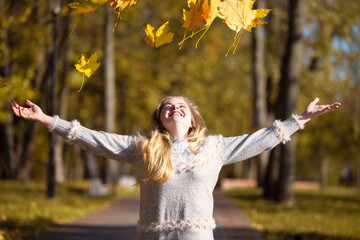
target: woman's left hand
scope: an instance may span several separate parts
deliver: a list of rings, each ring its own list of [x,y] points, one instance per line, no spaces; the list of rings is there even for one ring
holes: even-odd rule
[[[311,102],[309,104],[301,115],[304,120],[310,120],[321,115],[332,111],[339,108],[341,105],[341,103],[337,102],[331,104],[325,105],[317,105],[320,99],[318,98],[316,98]]]

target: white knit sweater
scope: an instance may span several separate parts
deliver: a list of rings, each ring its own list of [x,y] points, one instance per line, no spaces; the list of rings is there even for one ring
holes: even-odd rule
[[[199,149],[199,153],[194,153],[189,150],[189,142],[183,139],[177,139],[173,141],[172,146],[171,159],[174,171],[170,179],[164,184],[155,183],[146,184],[142,181],[143,177],[142,167],[143,159],[137,154],[137,143],[139,136],[129,136],[114,134],[91,130],[81,126],[78,121],[69,122],[55,117],[55,121],[48,129],[64,137],[66,141],[77,144],[84,149],[107,158],[124,161],[133,166],[140,186],[140,195],[141,199],[138,228],[140,240],[213,240],[213,230],[216,226],[213,217],[213,192],[222,166],[244,160],[259,154],[263,151],[271,149],[280,143],[286,143],[294,132],[303,127],[299,123],[297,114],[284,122],[275,121],[273,126],[261,129],[252,134],[233,137],[224,137],[220,135],[213,135],[206,137],[206,143]]]

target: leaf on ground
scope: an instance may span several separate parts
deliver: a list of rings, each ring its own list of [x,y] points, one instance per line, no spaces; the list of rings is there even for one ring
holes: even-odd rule
[[[152,26],[149,24],[147,24],[146,28],[144,28],[146,34],[147,35],[143,37],[145,42],[147,43],[149,47],[156,47],[156,48],[162,45],[172,42],[173,40],[174,33],[170,32],[169,31],[169,21],[165,23],[157,30]]]

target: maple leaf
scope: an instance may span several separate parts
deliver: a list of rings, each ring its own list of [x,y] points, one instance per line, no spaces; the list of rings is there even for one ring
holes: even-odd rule
[[[191,1],[189,4],[190,9],[188,10],[183,9],[183,18],[184,22],[183,27],[187,29],[187,30],[191,30],[195,27],[199,25],[202,21],[203,20],[202,11],[198,12],[198,8],[200,7],[200,0],[198,3],[194,3],[194,1]]]
[[[174,33],[170,32],[169,31],[169,21],[165,23],[157,30],[152,26],[149,24],[146,25],[146,28],[144,28],[146,34],[147,35],[143,37],[145,42],[147,43],[149,47],[156,47],[156,48],[164,44],[170,43],[173,39]]]
[[[133,5],[135,5],[137,2],[137,0],[110,0],[106,5],[111,8],[117,9],[121,12],[126,10]]]
[[[83,0],[80,2],[75,2],[67,5],[70,7],[76,9],[76,10],[71,13],[73,14],[79,14],[94,13],[100,6],[105,4],[108,1],[106,0]]]
[[[217,10],[220,0],[209,0],[204,0],[203,5],[202,3],[201,11],[197,11],[200,5],[200,1],[196,0],[188,0],[188,5],[190,9],[189,11],[183,10],[184,14],[184,23],[183,27],[187,29],[184,35],[183,39],[179,44],[181,48],[185,40],[192,37],[201,32],[203,33],[196,42],[195,47],[196,49],[199,42],[208,30],[214,20],[218,15],[218,10]],[[187,37],[187,31],[192,29],[197,26],[202,22],[202,18],[206,22],[205,26],[199,30],[195,32],[194,31],[189,35]]]
[[[122,12],[130,8],[131,6],[136,4],[137,2],[137,0],[111,0],[105,5],[108,6],[110,8],[118,9],[118,16],[114,26],[113,32],[114,31],[117,25],[120,18],[121,18]]]
[[[224,0],[220,2],[218,9],[219,16],[228,27],[238,33],[242,29],[249,31],[254,27],[256,27],[266,22],[261,21],[258,19],[266,16],[271,9],[262,9],[252,10],[252,7],[255,0]]]
[[[84,54],[81,54],[78,60],[78,63],[74,65],[78,71],[81,72],[88,77],[89,77],[97,70],[100,65],[101,64],[97,62],[98,57],[96,53],[95,53],[91,55],[89,59],[88,60]],[[80,88],[78,92],[80,92],[83,86],[84,81],[84,77],[83,75],[82,83]]]
[[[233,42],[226,55],[227,56],[232,47],[234,49],[233,53],[235,53],[237,47],[242,34],[243,30],[251,31],[252,27],[257,27],[262,24],[267,23],[258,19],[266,16],[271,9],[261,9],[253,10],[252,8],[255,0],[222,0],[219,5],[218,10],[218,15],[228,27],[236,32]]]
[[[214,20],[218,15],[218,7],[220,3],[220,0],[211,0],[210,4],[208,4],[208,0],[205,0],[202,6],[203,16],[203,17],[206,22],[206,26],[210,26]]]

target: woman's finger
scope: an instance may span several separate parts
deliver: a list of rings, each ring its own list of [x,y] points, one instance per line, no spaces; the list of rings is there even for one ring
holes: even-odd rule
[[[31,101],[27,99],[25,102],[29,107],[31,107],[35,105],[35,104],[31,102]]]

